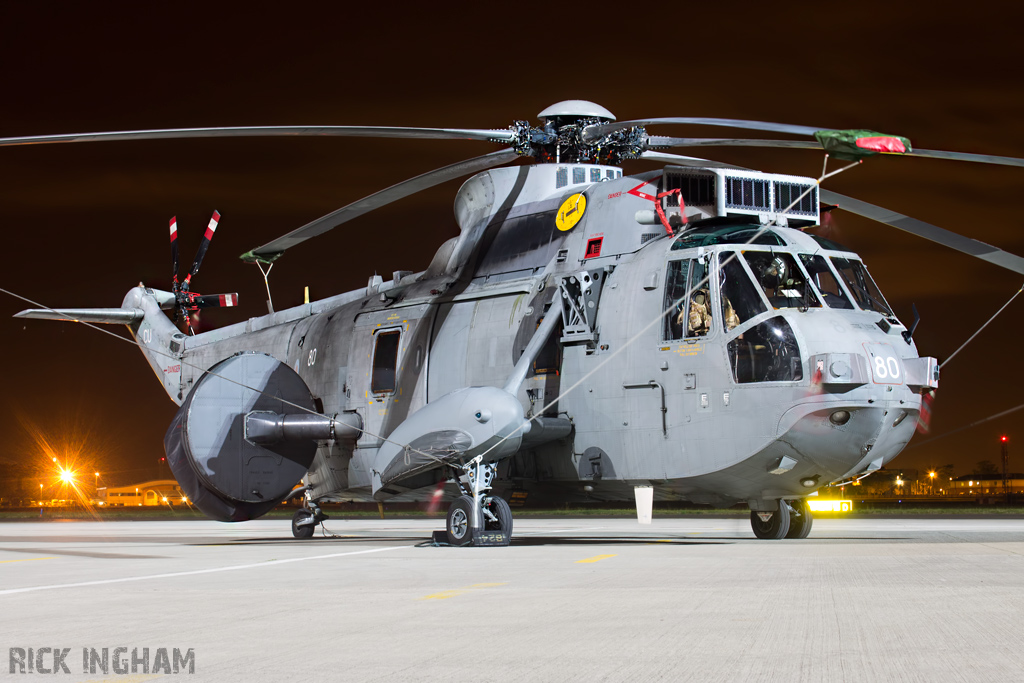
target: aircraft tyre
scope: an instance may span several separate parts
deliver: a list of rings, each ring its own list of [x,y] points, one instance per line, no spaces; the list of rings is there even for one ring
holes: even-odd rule
[[[778,500],[778,507],[767,522],[763,521],[756,511],[751,511],[751,523],[753,531],[756,537],[760,539],[776,540],[786,538],[790,527],[790,517],[788,504],[783,500]]]
[[[295,538],[309,538],[313,536],[317,523],[311,523],[299,525],[300,522],[314,519],[314,515],[311,511],[304,509],[300,509],[294,515],[292,519],[292,533]]]
[[[473,538],[472,529],[473,509],[474,503],[471,497],[463,495],[455,499],[449,507],[446,522],[446,528],[448,543],[453,546],[465,546],[471,544]]]
[[[803,539],[807,538],[811,530],[813,522],[813,516],[805,498],[789,502],[794,511],[790,516],[790,526],[785,538],[792,539]]]
[[[513,525],[513,516],[509,504],[502,497],[491,496],[488,505],[491,512],[496,516],[498,521],[486,520],[485,529],[504,532],[510,540],[511,537]]]

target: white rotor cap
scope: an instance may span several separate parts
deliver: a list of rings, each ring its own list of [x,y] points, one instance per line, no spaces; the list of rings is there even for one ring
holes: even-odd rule
[[[539,113],[538,117],[543,120],[561,117],[584,118],[598,118],[609,121],[616,121],[615,116],[607,109],[593,102],[581,100],[568,100],[551,105]]]

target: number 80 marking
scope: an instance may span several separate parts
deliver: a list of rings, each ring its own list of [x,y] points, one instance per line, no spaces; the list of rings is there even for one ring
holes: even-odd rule
[[[898,361],[893,357],[889,357],[875,356],[875,375],[880,379],[891,378],[895,380],[899,378],[900,375]]]

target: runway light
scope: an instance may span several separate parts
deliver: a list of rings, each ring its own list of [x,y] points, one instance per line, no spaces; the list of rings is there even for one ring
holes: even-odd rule
[[[848,500],[838,500],[818,499],[816,500],[807,500],[808,507],[811,511],[820,512],[839,512],[844,513],[852,511],[852,501]]]
[[[69,470],[62,469],[60,473],[60,480],[67,484],[70,484],[74,482],[74,474]]]

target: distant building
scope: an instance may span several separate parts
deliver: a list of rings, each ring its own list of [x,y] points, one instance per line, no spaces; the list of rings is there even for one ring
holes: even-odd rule
[[[996,475],[965,475],[954,479],[950,482],[951,492],[955,495],[978,495],[1001,494],[1005,492],[1002,474]],[[1007,473],[1007,483],[1011,493],[1024,493],[1024,473]]]
[[[97,494],[94,500],[95,505],[112,507],[123,506],[149,506],[180,505],[186,503],[185,497],[178,484],[174,479],[168,480],[155,480],[133,485],[118,487],[102,487],[97,489]]]

